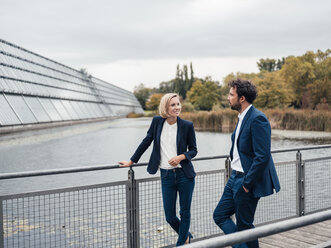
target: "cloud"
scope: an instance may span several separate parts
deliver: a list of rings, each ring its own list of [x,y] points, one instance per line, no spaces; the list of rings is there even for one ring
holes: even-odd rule
[[[166,0],[142,0],[138,1],[120,0],[86,0],[82,1],[74,0],[59,0],[55,1],[35,0],[24,1],[14,0],[2,0],[0,12],[0,22],[1,38],[75,68],[88,67],[99,65],[106,66],[110,64],[119,63],[119,68],[123,61],[174,61],[173,69],[179,61],[186,61],[191,58],[204,60],[208,58],[221,59],[237,57],[249,58],[276,57],[291,55],[300,55],[309,50],[325,49],[330,48],[331,32],[331,24],[328,12],[331,6],[331,2],[327,0],[310,1],[306,0],[273,1],[269,0],[236,0],[232,1],[220,0]],[[148,81],[147,76],[139,78],[137,73],[137,81]],[[155,68],[144,74],[150,73],[161,70]],[[167,78],[164,73],[163,78]]]
[[[168,59],[156,59],[134,60],[123,60],[106,64],[99,64],[91,65],[87,71],[94,76],[103,75],[102,79],[131,91],[139,84],[143,82],[146,87],[158,87],[159,83],[175,78],[176,66],[178,63],[181,68],[184,64],[188,65],[192,62],[195,77],[203,78],[207,76],[210,76],[221,83],[224,77],[231,72],[235,72],[239,71],[248,73],[257,71],[256,61],[259,59],[256,57],[238,57],[216,58],[211,57],[201,58],[196,58],[192,57],[185,59],[178,58]]]

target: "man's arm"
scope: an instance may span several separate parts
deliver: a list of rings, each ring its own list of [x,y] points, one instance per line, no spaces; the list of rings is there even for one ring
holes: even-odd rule
[[[257,180],[261,177],[267,165],[271,155],[271,130],[269,122],[265,116],[261,115],[254,119],[251,125],[252,143],[254,156],[252,164],[249,170],[244,179],[243,184],[244,189],[247,193],[255,184]]]

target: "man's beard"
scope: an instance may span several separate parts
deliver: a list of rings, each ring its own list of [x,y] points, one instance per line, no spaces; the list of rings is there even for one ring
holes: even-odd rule
[[[236,111],[240,112],[242,107],[240,103],[238,101],[238,103],[231,105],[230,106],[232,110],[238,110]]]

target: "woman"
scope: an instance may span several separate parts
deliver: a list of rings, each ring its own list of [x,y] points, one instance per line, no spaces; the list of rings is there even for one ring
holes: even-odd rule
[[[166,220],[170,225],[178,234],[177,246],[183,245],[189,243],[193,237],[189,231],[190,223],[190,210],[193,191],[195,183],[195,172],[192,164],[191,159],[195,157],[197,153],[196,141],[194,128],[192,123],[186,120],[182,120],[179,116],[181,109],[181,105],[178,94],[172,93],[168,93],[162,97],[159,107],[159,112],[161,116],[154,117],[145,137],[129,161],[122,161],[118,163],[123,167],[127,167],[137,162],[153,141],[153,148],[147,169],[150,174],[155,174],[160,167],[163,203]],[[177,192],[179,193],[180,207],[180,220],[176,215],[176,206]]]

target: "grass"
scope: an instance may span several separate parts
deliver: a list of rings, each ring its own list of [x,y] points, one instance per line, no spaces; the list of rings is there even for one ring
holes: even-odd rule
[[[273,129],[288,130],[317,131],[322,131],[331,132],[331,111],[319,110],[306,110],[284,109],[269,109],[267,110],[263,110],[270,122],[270,124]],[[238,117],[238,112],[230,109],[224,109],[216,111],[209,111],[187,112],[181,113],[180,117],[193,122],[196,130],[205,131],[232,132],[235,128]],[[145,116],[151,117],[157,115],[158,113],[154,111],[145,111]]]

